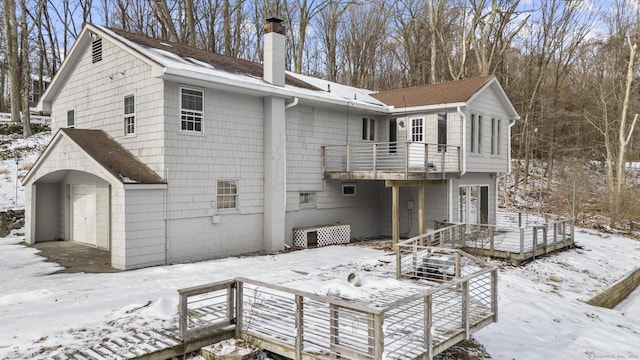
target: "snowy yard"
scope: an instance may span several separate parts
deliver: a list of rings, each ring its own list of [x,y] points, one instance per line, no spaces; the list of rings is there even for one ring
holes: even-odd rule
[[[358,290],[348,284],[346,277],[352,271],[358,272],[363,280],[363,286],[385,286],[378,276],[392,271],[394,256],[379,250],[354,246],[335,246],[297,251],[280,255],[233,258],[197,263],[157,267],[111,274],[52,274],[60,268],[55,264],[45,262],[34,250],[20,244],[21,238],[14,234],[0,240],[0,315],[0,359],[46,358],[72,348],[87,346],[107,338],[115,338],[146,329],[174,324],[177,312],[177,289],[240,276],[275,283],[294,282],[319,294],[326,294],[328,289],[338,287],[344,296]],[[523,267],[504,266],[499,273],[499,323],[491,325],[475,334],[476,340],[485,347],[494,359],[640,358],[640,289],[614,310],[593,307],[582,303],[640,264],[640,242],[580,229],[576,233],[577,243],[583,248],[540,259]]]

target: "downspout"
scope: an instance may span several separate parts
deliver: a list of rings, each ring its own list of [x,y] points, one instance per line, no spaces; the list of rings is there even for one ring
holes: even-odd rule
[[[466,171],[466,120],[467,118],[464,112],[462,111],[461,106],[457,106],[457,111],[460,116],[461,120],[461,125],[462,141],[460,154],[461,158],[461,167],[462,167],[460,175],[461,176],[465,175]]]
[[[287,110],[294,107],[298,105],[299,101],[299,99],[298,97],[294,97],[291,103],[285,105],[285,110]]]
[[[164,199],[165,221],[165,228],[164,245],[165,261],[165,265],[168,265],[168,241],[169,219],[169,207],[168,209],[169,201],[169,170],[167,167],[165,170],[165,180],[167,185],[164,191]]]
[[[498,176],[496,176],[496,180],[495,187],[496,188],[495,195],[495,204],[498,204],[498,188],[499,180],[505,177],[510,174],[511,174],[512,170],[511,155],[511,128],[515,125],[516,121],[516,119],[511,119],[508,127],[509,131],[508,132],[507,145],[508,143],[508,163],[507,172],[502,174]]]

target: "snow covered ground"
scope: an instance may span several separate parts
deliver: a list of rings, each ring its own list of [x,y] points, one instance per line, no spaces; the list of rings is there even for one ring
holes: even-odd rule
[[[351,288],[345,277],[352,271],[359,271],[363,279],[363,286],[386,286],[378,279],[379,273],[360,271],[364,268],[375,269],[389,274],[396,258],[380,250],[351,246],[336,246],[298,251],[280,255],[232,258],[198,263],[156,267],[125,272],[104,274],[55,274],[60,266],[45,261],[36,250],[22,245],[22,235],[15,230],[11,235],[0,239],[0,359],[44,359],[73,348],[83,347],[106,338],[115,338],[149,328],[169,326],[175,322],[177,314],[177,289],[240,276],[276,283],[293,281],[309,290],[325,294],[328,288],[338,287],[345,296]],[[499,322],[483,329],[473,336],[495,359],[640,359],[640,288],[613,310],[594,307],[583,303],[640,264],[640,241],[583,229],[576,229],[576,239],[581,248],[542,258],[522,267],[501,266],[499,278]],[[6,137],[0,137],[0,152],[20,148],[19,176],[23,176],[52,135],[43,133],[26,140]],[[24,207],[24,191],[19,185],[17,202],[15,198],[15,160],[0,160],[0,209]],[[328,281],[318,282],[316,274],[321,274]],[[316,280],[305,281],[305,273]]]
[[[276,283],[285,283],[290,280],[303,285],[305,276],[318,279],[313,274],[333,275],[333,279],[322,282],[311,280],[307,287],[323,294],[331,287],[349,288],[346,278],[349,272],[369,268],[388,273],[395,257],[380,250],[355,246],[335,246],[297,251],[279,255],[232,258],[197,263],[155,267],[118,273],[98,274],[53,274],[60,266],[44,261],[35,250],[21,244],[21,238],[16,232],[0,241],[0,359],[48,358],[66,350],[87,345],[106,338],[114,338],[149,328],[169,326],[174,323],[177,313],[177,289],[240,276]],[[494,359],[563,359],[640,358],[640,290],[613,310],[593,307],[583,302],[640,264],[640,242],[626,238],[606,235],[587,230],[577,230],[577,241],[582,248],[539,259],[523,267],[502,266],[499,277],[499,322],[483,329],[474,336]],[[383,286],[374,272],[360,271],[364,286]]]
[[[18,135],[0,135],[0,155],[5,155],[0,157],[0,210],[16,208],[24,208],[24,189],[20,184],[21,180],[36,160],[40,153],[51,139],[51,134],[47,132],[35,134],[27,139],[25,139]],[[16,203],[16,170],[18,171],[17,199]],[[17,166],[14,157],[16,153],[20,154]]]

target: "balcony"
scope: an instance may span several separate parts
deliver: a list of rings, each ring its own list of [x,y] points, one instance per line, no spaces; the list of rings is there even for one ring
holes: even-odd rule
[[[345,145],[326,145],[322,147],[322,156],[324,177],[328,179],[353,180],[361,179],[384,180],[439,180],[458,177],[460,172],[460,146],[419,143],[415,142],[364,142]]]

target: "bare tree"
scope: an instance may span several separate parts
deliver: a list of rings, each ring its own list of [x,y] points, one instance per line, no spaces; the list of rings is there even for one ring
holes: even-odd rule
[[[16,11],[16,5],[14,0],[4,0],[3,5],[3,19],[6,38],[7,59],[9,78],[9,90],[11,113],[11,117],[12,121],[16,122],[20,120],[21,94],[20,88],[22,80],[20,74],[19,43],[18,30],[19,26]]]

